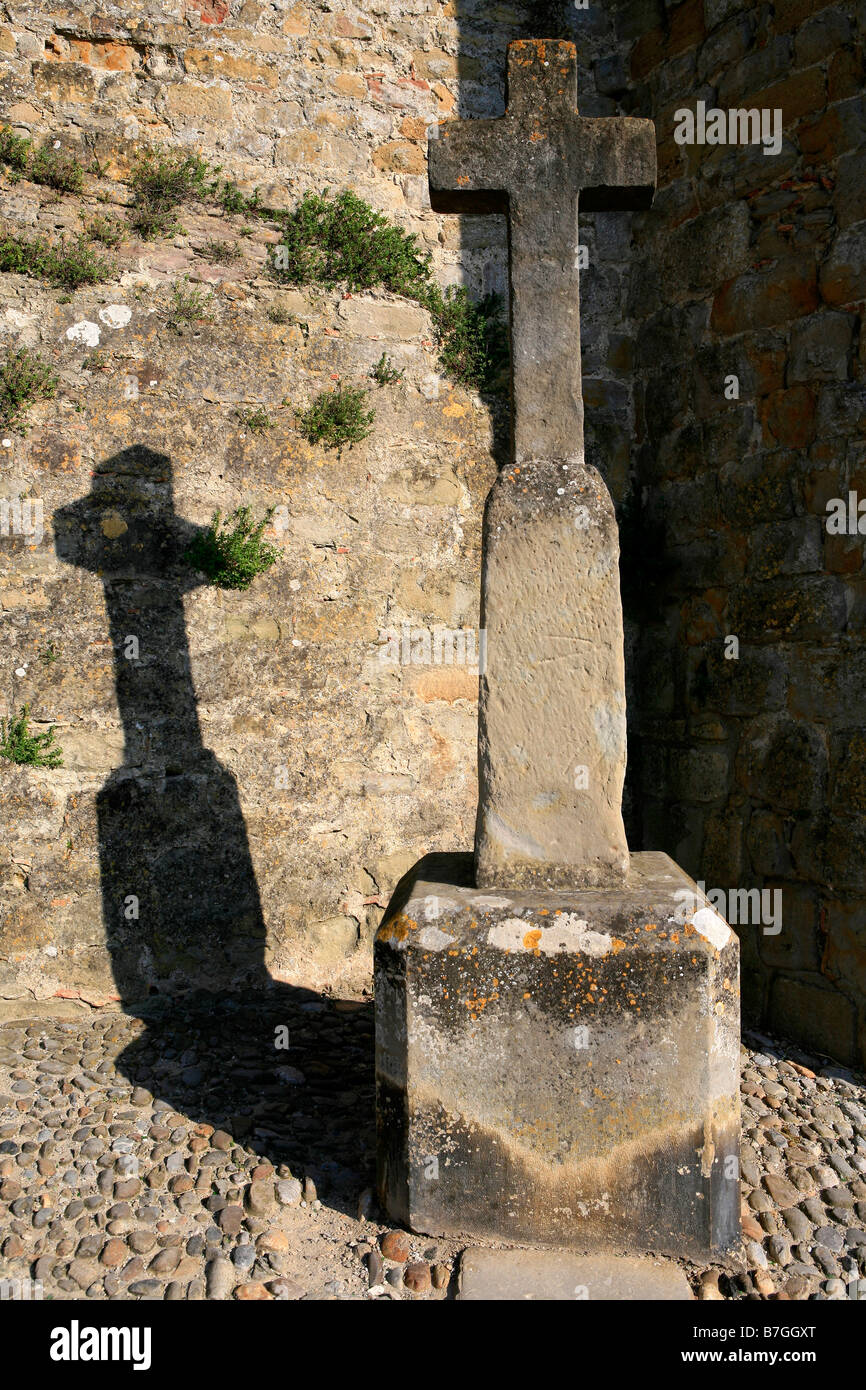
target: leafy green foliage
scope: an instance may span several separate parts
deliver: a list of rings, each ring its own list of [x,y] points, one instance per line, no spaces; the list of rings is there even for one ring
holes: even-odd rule
[[[36,355],[23,348],[8,354],[0,370],[0,422],[4,427],[21,429],[24,414],[38,399],[53,399],[59,382],[49,366]]]
[[[372,369],[370,375],[380,386],[398,383],[403,380],[403,373],[394,367],[391,360],[383,350],[382,355]]]
[[[324,443],[327,447],[337,448],[359,442],[370,434],[375,415],[374,411],[365,411],[364,407],[368,393],[365,389],[338,386],[335,390],[322,392],[305,411],[296,412],[300,428],[311,444]]]
[[[62,750],[55,743],[55,731],[53,727],[40,734],[31,734],[28,729],[29,709],[25,704],[18,716],[0,720],[0,755],[15,764],[54,768],[63,766]]]
[[[281,242],[271,250],[273,274],[280,280],[295,285],[345,286],[351,290],[381,288],[415,300],[432,314],[444,373],[468,388],[484,391],[496,388],[508,354],[508,337],[498,297],[489,295],[476,303],[463,288],[443,292],[432,279],[429,254],[420,252],[415,236],[402,231],[349,190],[332,197],[327,191],[319,194],[308,191],[290,213],[272,214],[280,224]],[[381,381],[379,364],[372,375],[381,385],[398,378],[385,376]],[[382,374],[393,369],[381,363]]]
[[[233,242],[214,238],[207,241],[201,246],[201,254],[210,262],[227,264],[236,262],[241,256],[240,248]]]
[[[272,267],[278,278],[295,285],[318,284],[329,288],[343,283],[351,289],[367,289],[379,286],[398,294],[419,298],[429,281],[430,255],[419,253],[415,236],[405,233],[349,190],[334,196],[307,191],[292,212],[280,214],[281,242],[272,252]]]
[[[179,226],[176,215],[177,208],[185,201],[192,199],[204,200],[216,194],[220,182],[213,177],[218,171],[197,155],[178,150],[151,148],[140,153],[130,180],[134,196],[132,224],[145,240],[174,235]]]
[[[232,214],[252,213],[260,210],[260,196],[258,187],[250,196],[244,195],[233,180],[225,180],[216,196],[218,202],[225,212]]]
[[[83,189],[83,169],[76,158],[61,148],[55,149],[52,142],[45,142],[31,159],[30,176],[33,181],[61,192],[78,193]]]
[[[250,430],[254,433],[262,433],[272,428],[274,423],[262,407],[257,407],[251,410],[238,409],[235,413],[238,419]]]
[[[0,273],[21,273],[64,289],[73,290],[83,285],[103,282],[113,275],[114,267],[87,245],[86,238],[81,237],[72,242],[63,242],[53,245],[42,238],[27,239],[13,235],[0,236]]]
[[[20,179],[27,170],[32,142],[27,138],[16,136],[11,127],[3,126],[0,129],[0,162],[11,172],[14,181]]]
[[[185,558],[193,567],[206,575],[212,584],[222,588],[246,590],[257,575],[266,571],[275,563],[282,553],[278,547],[262,540],[262,535],[273,514],[274,508],[269,508],[260,522],[254,522],[250,507],[240,507],[223,523],[220,511],[215,512],[208,530],[196,537],[187,551]]]
[[[212,317],[211,309],[213,298],[212,293],[193,288],[189,284],[188,279],[184,276],[184,282],[176,284],[173,289],[167,320],[168,325],[178,331],[198,321],[211,321]]]
[[[53,141],[47,140],[35,153],[32,142],[27,138],[16,136],[10,126],[2,126],[0,130],[0,163],[4,164],[15,182],[26,174],[35,182],[62,192],[78,193],[82,191],[84,170],[74,155],[61,148],[55,148]]]
[[[87,237],[91,240],[97,241],[110,248],[116,248],[124,238],[124,227],[114,219],[97,214],[86,225],[85,229]]]
[[[434,319],[443,369],[449,377],[467,388],[485,391],[495,387],[508,357],[508,338],[506,325],[501,315],[501,301],[498,295],[488,295],[479,301],[473,301],[464,287],[449,289],[443,294],[437,285],[431,291],[428,304]]]

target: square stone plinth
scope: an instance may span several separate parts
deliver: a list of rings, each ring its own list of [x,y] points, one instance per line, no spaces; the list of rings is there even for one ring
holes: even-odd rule
[[[471,887],[471,856],[428,855],[398,886],[375,941],[378,1176],[380,1201],[391,1218],[419,1232],[512,1240],[594,1251],[655,1252],[706,1260],[723,1254],[739,1240],[739,944],[736,936],[686,875],[663,853],[634,854],[624,889],[498,892]]]

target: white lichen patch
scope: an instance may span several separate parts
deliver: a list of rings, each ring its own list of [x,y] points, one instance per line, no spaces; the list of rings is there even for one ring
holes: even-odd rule
[[[613,950],[613,942],[610,936],[589,929],[587,922],[572,913],[563,913],[548,924],[536,925],[525,919],[508,918],[488,930],[487,944],[506,950],[538,951],[549,955],[567,952],[598,957],[607,956]]]
[[[120,304],[111,304],[105,306],[98,311],[98,316],[101,322],[111,329],[118,329],[124,327],[131,321],[132,311],[128,306]]]
[[[418,945],[424,950],[439,951],[452,944],[456,938],[444,932],[434,925],[423,927],[418,933],[416,940]]]
[[[692,924],[697,932],[710,942],[718,950],[722,950],[729,942],[731,935],[731,931],[726,922],[714,908],[707,906],[696,912],[692,920]]]
[[[70,341],[82,344],[89,347],[97,347],[100,341],[101,331],[98,324],[87,320],[81,320],[70,326],[66,331],[66,336]]]

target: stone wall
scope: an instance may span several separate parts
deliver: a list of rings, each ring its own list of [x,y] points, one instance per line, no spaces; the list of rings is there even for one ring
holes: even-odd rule
[[[99,212],[124,217],[132,156],[146,142],[197,149],[269,206],[290,206],[306,188],[351,187],[420,240],[441,283],[504,289],[506,232],[500,219],[435,217],[426,197],[426,128],[444,117],[501,112],[505,44],[521,34],[578,40],[582,112],[650,114],[659,124],[660,188],[653,213],[580,219],[590,264],[581,282],[588,457],[603,469],[620,512],[631,698],[627,814],[632,846],[666,849],[709,887],[781,887],[785,922],[778,936],[741,928],[751,1013],[850,1060],[863,996],[863,739],[857,676],[862,670],[862,541],[825,534],[824,502],[857,486],[862,469],[863,134],[862,43],[854,5],[724,3],[509,4],[380,0],[360,7],[179,0],[171,5],[8,6],[0,33],[0,113],[20,133],[61,139],[94,171],[81,198],[2,180],[4,223],[56,234]],[[58,771],[2,771],[3,992],[127,997],[164,986],[277,978],[334,983],[367,978],[371,937],[395,880],[422,852],[470,847],[475,805],[475,671],[463,665],[381,663],[382,631],[476,626],[481,505],[508,443],[504,404],[452,387],[440,372],[427,314],[394,296],[286,292],[265,273],[273,226],[194,207],[171,242],[123,241],[111,283],[66,296],[14,275],[0,282],[2,345],[33,345],[54,361],[63,388],[0,453],[3,495],[44,499],[44,541],[1,540],[4,709],[28,702],[39,726],[56,723],[66,765]],[[282,562],[242,594],[191,584],[177,558],[190,526],[239,505],[280,507]],[[403,384],[373,390],[374,435],[340,454],[307,445],[292,413],[335,378],[359,385],[384,350],[404,372]],[[786,140],[781,154],[676,146],[672,113],[699,100],[783,107]],[[178,335],[167,323],[172,287],[184,277],[213,294],[211,317]],[[115,512],[138,548],[140,589],[130,578]],[[261,404],[275,425],[256,435],[235,414]],[[119,642],[131,627],[142,648],[136,684]],[[235,241],[241,258],[222,266],[207,253],[210,241]],[[129,308],[129,323],[113,329],[99,315],[110,304]],[[156,532],[171,537],[168,567],[151,562]],[[100,327],[96,348],[68,335],[82,321]],[[131,893],[146,905],[136,925],[117,910]],[[724,399],[727,374],[739,375],[739,400]],[[726,635],[739,637],[739,660],[724,659]]]
[[[845,1060],[866,1057],[866,779],[863,537],[828,534],[826,503],[866,487],[866,338],[861,334],[866,286],[866,116],[862,5],[800,0],[746,6],[735,0],[690,0],[672,9],[648,3],[625,7],[619,32],[628,45],[629,106],[658,123],[659,191],[653,213],[641,220],[630,288],[637,434],[636,505],[627,518],[632,569],[642,591],[632,610],[641,623],[632,790],[641,810],[643,843],[669,851],[710,889],[760,888],[781,893],[781,923],[740,922],[747,1015]],[[779,154],[766,157],[760,148],[677,144],[674,113],[702,99],[709,107],[781,109],[784,139]],[[725,380],[737,376],[740,396],[726,399]]]

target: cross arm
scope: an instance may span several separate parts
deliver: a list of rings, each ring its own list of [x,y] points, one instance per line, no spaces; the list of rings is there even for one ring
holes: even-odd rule
[[[655,125],[650,119],[626,117],[578,118],[572,142],[575,161],[581,211],[643,209],[651,206],[655,190],[657,166]]]
[[[436,212],[466,212],[479,213],[504,212],[507,207],[507,194],[504,184],[505,167],[500,155],[504,118],[466,120],[457,119],[442,123],[429,139],[428,172],[431,206]]]

